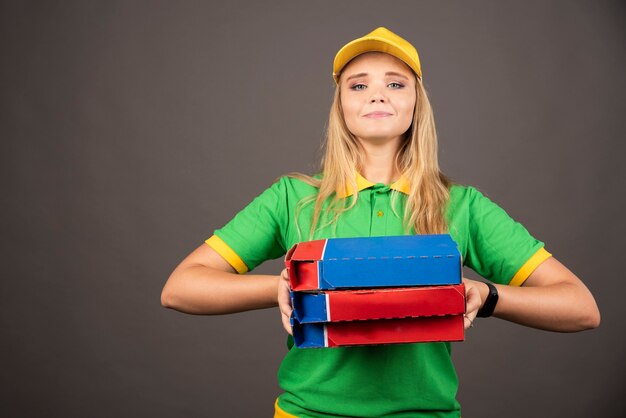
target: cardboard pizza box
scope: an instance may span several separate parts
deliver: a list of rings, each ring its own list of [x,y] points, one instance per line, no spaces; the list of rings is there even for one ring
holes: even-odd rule
[[[318,293],[298,292],[291,292],[293,314],[298,323],[331,322],[376,319],[380,319],[461,314],[465,312],[465,291],[464,284],[456,285],[398,288],[390,288],[359,290],[345,290],[323,291]]]
[[[292,318],[293,336],[296,347],[301,348],[339,347],[361,345],[371,345],[424,342],[459,341],[464,341],[464,327],[463,314],[453,315],[422,317],[332,322],[301,324]]]
[[[345,238],[334,238],[297,243],[288,252],[285,258],[285,263],[288,269],[291,289],[297,291],[360,288],[446,285],[461,284],[461,257],[456,244],[448,234],[436,234],[434,235],[414,235],[383,237]]]

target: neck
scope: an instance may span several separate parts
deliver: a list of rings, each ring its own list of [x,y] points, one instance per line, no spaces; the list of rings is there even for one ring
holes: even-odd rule
[[[395,166],[395,157],[401,145],[401,137],[384,140],[370,141],[357,138],[364,151],[363,167],[361,167],[361,175],[368,180],[374,183],[378,183],[389,184],[396,180],[399,175]]]

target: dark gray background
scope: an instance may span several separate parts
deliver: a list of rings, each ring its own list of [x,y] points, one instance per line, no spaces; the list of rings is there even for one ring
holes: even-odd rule
[[[461,387],[458,395],[465,417],[607,417],[624,415],[625,366],[623,253],[625,172],[624,167],[626,28],[624,2],[590,1],[338,1],[192,2],[148,1],[0,2],[0,110],[3,276],[0,283],[1,417],[269,417],[277,394],[276,371],[285,349],[285,338],[276,309],[218,317],[190,316],[162,309],[159,300],[162,285],[177,263],[280,175],[290,171],[315,172],[332,93],[331,62],[337,48],[383,24],[413,42],[419,50],[438,125],[442,167],[455,181],[479,187],[546,244],[549,250],[583,279],[594,294],[604,317],[599,330],[576,334],[545,333],[493,319],[477,321],[464,343],[453,344]],[[282,264],[276,260],[258,269],[277,274]]]

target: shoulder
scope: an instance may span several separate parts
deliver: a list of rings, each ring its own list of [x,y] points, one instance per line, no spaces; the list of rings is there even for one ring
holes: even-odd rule
[[[284,175],[280,177],[273,183],[271,187],[286,194],[301,196],[308,196],[317,193],[319,191],[317,182],[322,179],[320,175],[310,176],[298,173],[289,173],[291,174]]]
[[[476,187],[468,185],[453,184],[449,189],[450,197],[449,201],[451,206],[455,205],[464,204],[472,205],[493,204],[490,198],[488,197]]]
[[[302,175],[298,173],[290,173],[277,178],[268,186],[260,192],[254,200],[262,200],[269,199],[273,201],[279,198],[305,197],[317,194],[319,190],[318,188],[319,178],[316,176],[312,176]]]
[[[453,184],[449,189],[450,196],[449,201],[449,206],[452,207],[461,206],[465,206],[482,199],[484,196],[478,189],[472,186],[466,185],[457,184]]]
[[[306,177],[302,178],[294,177],[291,173],[277,178],[254,198],[253,203],[265,206],[273,206],[278,210],[282,210],[286,208],[290,208],[303,199],[316,195],[319,189],[308,182]]]
[[[484,196],[482,192],[475,187],[470,185],[456,184],[452,184],[449,189],[451,199],[459,199],[475,197],[480,196]]]
[[[498,204],[494,202],[479,190],[475,187],[466,185],[455,185],[449,188],[450,196],[447,208],[447,215],[449,220],[475,221],[488,215],[491,216],[504,211]]]

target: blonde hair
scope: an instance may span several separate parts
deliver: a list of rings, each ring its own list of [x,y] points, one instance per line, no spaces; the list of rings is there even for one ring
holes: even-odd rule
[[[439,170],[437,138],[433,111],[426,92],[420,80],[416,76],[416,102],[411,126],[405,134],[405,138],[396,155],[394,163],[396,170],[408,180],[410,189],[404,208],[404,222],[406,234],[412,230],[418,234],[447,233],[447,223],[445,217],[445,210],[449,197],[450,180]],[[303,206],[315,202],[309,240],[313,238],[314,230],[333,224],[342,213],[354,207],[358,198],[356,179],[356,172],[362,168],[364,151],[356,138],[348,129],[343,116],[340,93],[342,81],[341,77],[336,87],[330,111],[324,146],[325,150],[321,165],[323,175],[320,179],[300,173],[291,173],[287,176],[299,179],[320,189],[317,195],[301,200],[296,211],[296,219]],[[346,190],[355,191],[351,199],[342,198],[337,192]],[[323,212],[329,215],[325,224],[319,224]],[[392,209],[398,193],[393,190]]]

